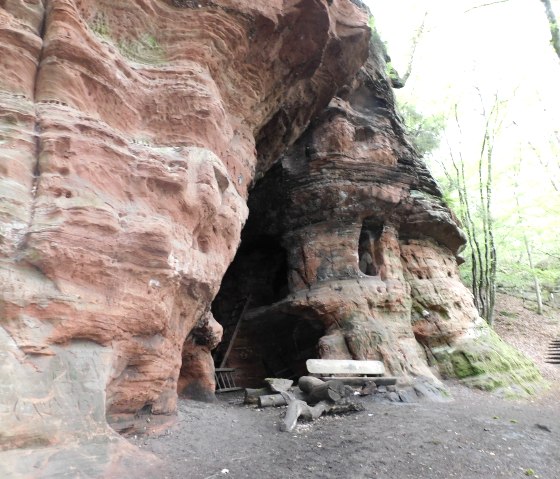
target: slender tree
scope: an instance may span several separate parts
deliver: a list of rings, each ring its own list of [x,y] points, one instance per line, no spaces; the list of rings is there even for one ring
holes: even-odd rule
[[[502,108],[504,103],[496,95],[490,110],[483,109],[484,122],[480,149],[476,163],[476,195],[471,192],[469,177],[466,172],[468,165],[464,155],[465,147],[462,142],[463,134],[457,105],[453,108],[454,122],[459,134],[458,148],[454,149],[448,140],[449,157],[451,169],[442,160],[440,164],[448,182],[457,194],[459,201],[458,212],[467,237],[470,254],[471,281],[475,305],[483,318],[491,325],[493,324],[496,292],[497,252],[494,234],[494,220],[492,212],[493,188],[493,172],[494,146],[497,134],[502,126]]]
[[[527,227],[520,201],[520,190],[519,179],[521,167],[521,155],[519,161],[514,169],[514,182],[513,193],[515,201],[518,228],[520,229],[524,247],[526,253],[531,276],[532,276],[537,305],[537,313],[541,316],[543,313],[543,305],[541,287],[539,279],[535,271],[535,267],[533,259],[533,250],[531,242],[527,233]]]
[[[426,22],[428,15],[428,11],[425,11],[422,21],[420,25],[416,31],[412,39],[412,43],[406,70],[401,79],[403,86],[405,85],[411,75],[415,58],[416,50],[424,33],[426,26]]]
[[[485,300],[484,308],[482,314],[489,324],[493,324],[496,289],[497,255],[494,234],[494,221],[492,213],[493,183],[493,158],[496,135],[501,129],[503,121],[500,110],[504,103],[500,101],[496,93],[491,110],[487,112],[484,106],[481,93],[479,92],[483,113],[486,118],[481,149],[478,162],[479,182],[479,189],[482,223],[482,234],[484,245],[484,258],[483,271],[481,278],[481,294]]]
[[[540,0],[544,5],[547,18],[551,35],[551,44],[555,52],[560,60],[560,30],[557,18],[551,4],[551,0]]]

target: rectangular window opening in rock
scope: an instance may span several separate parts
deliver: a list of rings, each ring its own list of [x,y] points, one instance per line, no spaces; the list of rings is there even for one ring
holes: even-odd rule
[[[383,224],[367,217],[363,222],[358,243],[358,258],[360,271],[366,275],[371,276],[379,276],[382,259],[381,257],[380,238],[383,231]]]

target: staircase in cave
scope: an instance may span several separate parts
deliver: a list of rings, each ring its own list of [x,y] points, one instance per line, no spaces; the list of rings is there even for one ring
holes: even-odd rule
[[[549,346],[547,358],[546,357],[545,362],[552,364],[559,364],[560,366],[560,339],[558,338],[553,340],[552,340]]]

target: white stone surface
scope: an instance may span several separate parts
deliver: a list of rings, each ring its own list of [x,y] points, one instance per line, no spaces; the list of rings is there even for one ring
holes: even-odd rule
[[[338,374],[361,375],[365,374],[374,375],[381,375],[385,374],[385,368],[383,362],[371,360],[334,360],[310,359],[305,363],[310,374]]]

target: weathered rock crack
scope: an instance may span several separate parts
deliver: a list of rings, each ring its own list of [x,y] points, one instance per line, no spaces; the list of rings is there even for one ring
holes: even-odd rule
[[[35,117],[35,121],[33,130],[35,149],[35,162],[32,171],[33,178],[31,188],[31,201],[29,217],[26,233],[22,236],[21,241],[16,250],[20,252],[26,249],[32,230],[35,218],[37,198],[39,193],[39,189],[41,176],[41,170],[40,159],[42,150],[41,123],[38,95],[39,81],[41,66],[43,60],[46,31],[47,26],[48,4],[48,0],[41,0],[43,10],[42,17],[38,32],[41,42],[41,46],[37,60],[37,66],[34,78],[33,91],[33,98]]]

